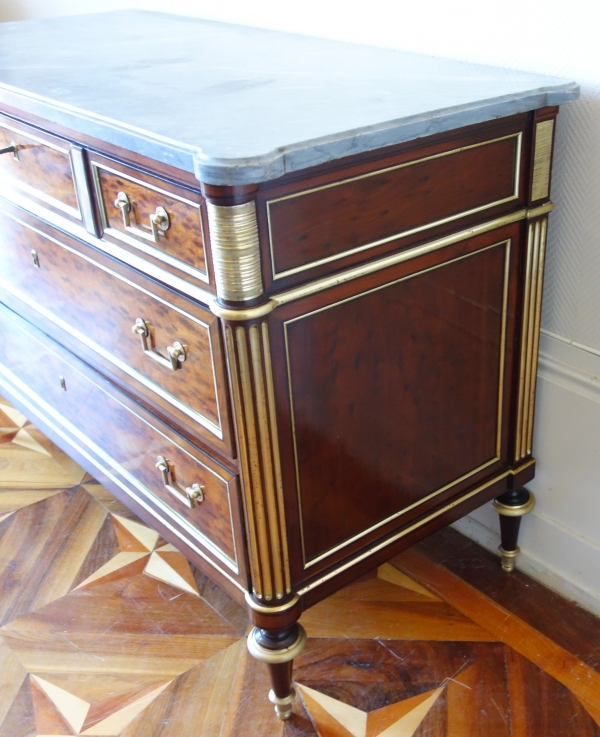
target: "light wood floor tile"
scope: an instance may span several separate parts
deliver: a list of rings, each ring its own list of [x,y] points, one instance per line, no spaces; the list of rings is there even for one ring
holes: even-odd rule
[[[1,444],[2,452],[0,466],[0,489],[49,489],[68,488],[80,483],[85,474],[84,470],[74,461],[36,429],[29,425],[25,429],[29,436],[42,448],[42,452],[14,442]]]
[[[156,737],[180,737],[189,731],[189,726],[193,724],[197,734],[203,737],[220,737],[222,726],[228,706],[240,657],[245,649],[245,642],[238,641],[213,657],[189,670],[174,681],[173,686],[156,703],[156,709],[146,711],[123,733],[121,737],[146,737],[155,724],[162,724],[155,733]],[[159,709],[161,718],[157,719]]]
[[[385,598],[365,601],[352,599],[347,592],[339,599],[334,595],[305,612],[300,619],[309,637],[328,638],[340,637],[362,639],[369,638],[419,640],[476,641],[493,641],[499,639],[445,602],[417,601],[394,601],[395,591],[391,590],[390,601]]]
[[[0,726],[3,722],[27,675],[27,671],[15,655],[2,637],[0,635]]]

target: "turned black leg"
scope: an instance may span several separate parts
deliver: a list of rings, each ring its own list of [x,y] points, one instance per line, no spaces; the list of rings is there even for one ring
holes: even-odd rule
[[[306,634],[301,624],[295,623],[279,629],[265,629],[255,626],[248,637],[248,647],[250,654],[258,660],[266,663],[269,669],[272,688],[269,694],[269,700],[274,704],[275,712],[280,719],[285,720],[290,719],[295,694],[292,684],[292,677],[293,659],[303,651],[306,643]]]
[[[516,557],[519,553],[518,538],[522,516],[532,511],[535,505],[535,499],[532,493],[525,488],[506,492],[495,499],[494,507],[500,516],[501,542],[499,549],[503,569],[508,572],[514,570]]]

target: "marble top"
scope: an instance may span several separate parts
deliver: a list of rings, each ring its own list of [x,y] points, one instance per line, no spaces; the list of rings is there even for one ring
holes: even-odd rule
[[[191,172],[209,184],[259,183],[293,171],[350,155],[468,125],[576,99],[580,92],[575,82],[536,74],[407,53],[387,49],[143,11],[115,12],[0,24],[0,101],[82,133]]]

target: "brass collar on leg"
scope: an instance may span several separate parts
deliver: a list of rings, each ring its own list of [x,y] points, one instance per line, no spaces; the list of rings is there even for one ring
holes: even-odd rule
[[[496,500],[493,503],[493,507],[498,514],[509,517],[519,517],[527,514],[533,510],[536,502],[533,493],[529,492],[530,496],[527,502],[523,504],[513,506],[504,504]]]
[[[295,642],[288,647],[277,650],[269,649],[259,644],[256,639],[259,632],[259,628],[255,627],[251,630],[247,640],[247,644],[249,652],[255,659],[268,664],[279,664],[288,662],[294,659],[301,654],[305,647],[307,639],[306,632],[302,626],[298,623],[298,636]]]

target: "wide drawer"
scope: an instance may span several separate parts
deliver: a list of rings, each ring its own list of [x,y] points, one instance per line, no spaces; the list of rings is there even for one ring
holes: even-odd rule
[[[0,116],[0,149],[12,149],[0,156],[0,186],[4,189],[16,188],[43,206],[76,222],[82,220],[74,173],[74,165],[81,165],[83,170],[82,150],[61,139],[4,116]]]
[[[520,116],[515,120],[438,143],[409,148],[373,161],[336,171],[297,179],[289,183],[263,188],[258,199],[262,230],[268,237],[266,248],[273,282],[281,288],[384,253],[425,237],[432,237],[481,217],[489,217],[516,206],[524,201],[525,191],[522,162],[524,147],[525,116]]]
[[[31,216],[5,203],[0,203],[3,221],[0,237],[0,283],[4,290],[13,294],[66,334],[52,334],[77,353],[91,350],[118,381],[130,385],[156,408],[173,415],[179,423],[184,422],[192,432],[222,451],[232,452],[225,379],[218,322],[211,312],[198,304],[184,298],[104,254],[37,221]]]
[[[237,531],[241,530],[239,515],[237,475],[176,434],[113,385],[5,307],[0,305],[0,331],[3,347],[0,357],[0,384],[17,393],[76,440],[78,445],[97,459],[119,486],[149,504],[155,516],[192,543],[218,567],[237,577],[243,562],[242,544]],[[200,490],[203,500],[191,508],[186,488],[192,497]],[[161,457],[169,467],[166,487],[163,472],[156,465]]]
[[[115,240],[121,245],[144,253],[162,267],[174,273],[181,272],[199,281],[205,287],[211,283],[206,244],[203,231],[203,199],[200,194],[169,181],[157,177],[90,151],[88,154],[104,238]]]

